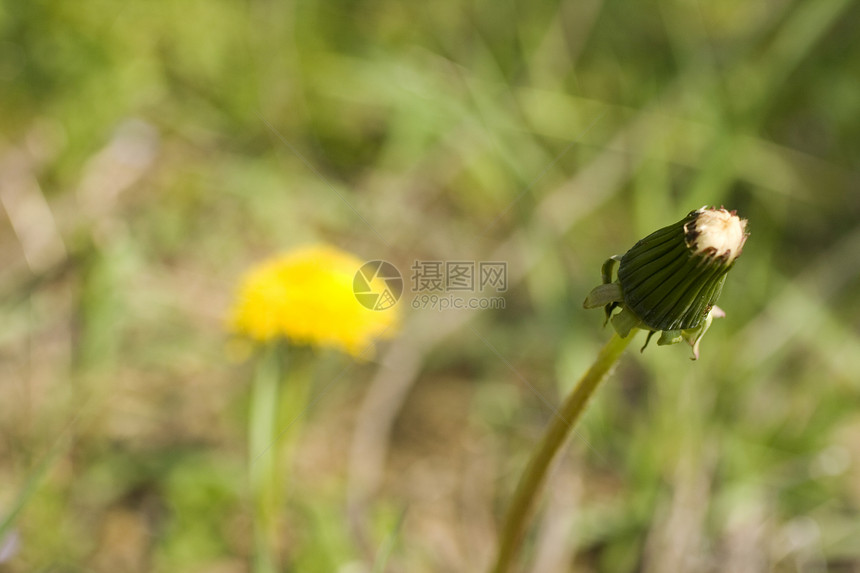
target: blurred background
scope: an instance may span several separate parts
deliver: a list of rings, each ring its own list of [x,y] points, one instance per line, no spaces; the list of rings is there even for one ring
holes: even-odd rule
[[[255,365],[224,326],[240,275],[257,261],[300,244],[324,243],[397,265],[406,280],[400,332],[364,363],[333,351],[317,352],[307,402],[298,418],[279,421],[289,445],[276,518],[279,570],[306,572],[480,572],[488,567],[503,510],[529,453],[560,400],[610,335],[600,312],[580,308],[605,259],[702,205],[724,205],[749,219],[750,238],[719,301],[727,313],[704,337],[701,360],[692,363],[689,346],[650,347],[640,355],[641,333],[593,402],[554,469],[518,570],[538,572],[860,572],[860,160],[860,2],[840,0],[705,3],[692,0],[407,3],[390,0],[192,0],[52,2],[0,1],[0,563],[2,572],[250,572],[255,551],[248,477],[249,387]],[[444,311],[411,308],[409,271],[415,260],[507,262],[508,285],[503,309]]]

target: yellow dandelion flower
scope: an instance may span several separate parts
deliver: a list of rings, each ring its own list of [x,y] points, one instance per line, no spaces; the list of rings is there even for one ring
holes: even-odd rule
[[[376,311],[367,308],[358,302],[353,291],[353,278],[363,263],[352,255],[328,246],[311,246],[297,249],[265,261],[251,269],[242,279],[235,304],[229,319],[233,330],[254,340],[264,342],[283,337],[296,344],[338,348],[358,357],[370,349],[375,339],[392,335],[398,323],[398,315],[394,310]]]

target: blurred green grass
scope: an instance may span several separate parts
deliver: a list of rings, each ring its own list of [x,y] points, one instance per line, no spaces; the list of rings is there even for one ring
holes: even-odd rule
[[[17,550],[0,568],[11,571],[247,571],[253,550],[245,439],[249,366],[232,361],[223,319],[241,270],[280,248],[326,240],[368,259],[391,259],[405,274],[414,260],[507,260],[511,282],[504,310],[442,315],[408,310],[405,331],[370,364],[351,366],[343,356],[322,355],[281,514],[285,571],[370,571],[388,540],[394,540],[386,571],[480,571],[489,562],[497,521],[530,447],[559,399],[607,336],[599,315],[579,308],[605,258],[701,204],[723,204],[750,219],[751,237],[720,301],[729,315],[710,330],[697,364],[678,346],[630,353],[592,405],[552,478],[547,503],[527,544],[525,571],[860,571],[860,362],[860,257],[860,100],[856,90],[858,2],[840,0],[770,4],[669,2],[466,3],[191,1],[59,3],[0,2],[0,195],[6,216],[0,222],[0,519],[22,505],[4,533],[16,532]],[[350,443],[366,427],[385,465],[365,468]],[[366,402],[381,380],[397,389],[375,427]]]

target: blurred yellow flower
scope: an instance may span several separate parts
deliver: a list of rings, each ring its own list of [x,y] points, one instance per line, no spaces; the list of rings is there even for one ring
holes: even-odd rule
[[[328,246],[310,246],[296,249],[265,261],[249,270],[241,282],[235,304],[230,315],[230,325],[233,330],[254,340],[266,342],[283,336],[292,343],[338,348],[358,357],[370,350],[374,339],[391,336],[397,327],[398,315],[394,310],[376,311],[368,309],[358,302],[353,292],[353,278],[363,263],[350,254]]]

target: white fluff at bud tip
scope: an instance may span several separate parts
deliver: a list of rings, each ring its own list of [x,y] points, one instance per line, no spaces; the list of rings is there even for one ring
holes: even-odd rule
[[[687,244],[695,253],[724,259],[725,263],[730,263],[741,254],[747,236],[746,231],[746,220],[739,218],[734,211],[730,212],[725,209],[708,209],[704,207],[697,212],[698,216],[685,226]]]

